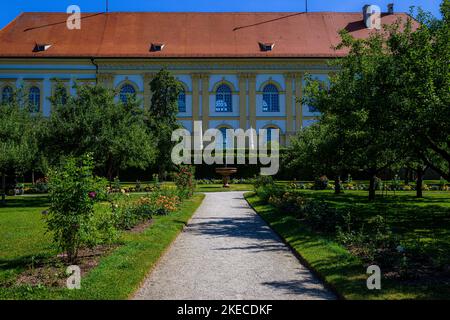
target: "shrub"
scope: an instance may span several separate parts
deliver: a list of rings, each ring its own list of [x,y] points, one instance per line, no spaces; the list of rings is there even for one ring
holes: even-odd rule
[[[66,253],[69,262],[74,262],[77,258],[79,248],[86,243],[84,240],[88,239],[87,244],[93,242],[91,237],[95,222],[93,221],[95,197],[89,196],[92,191],[98,188],[99,182],[93,175],[93,163],[91,155],[87,155],[79,159],[75,158],[68,158],[60,170],[56,169],[50,170],[49,179],[49,189],[50,207],[46,216],[47,228],[53,235],[53,240],[62,251]]]
[[[124,230],[127,230],[132,228],[138,224],[144,221],[152,218],[152,214],[154,211],[154,207],[149,197],[142,197],[136,200],[132,200],[126,195],[119,195],[110,201],[116,228]]]
[[[155,214],[162,215],[166,215],[177,210],[178,207],[181,202],[181,199],[179,195],[177,190],[167,188],[163,188],[149,195],[149,199],[152,209]]]
[[[115,177],[113,183],[113,190],[111,191],[116,192],[120,192],[121,190],[121,183],[118,177]]]
[[[135,190],[134,188],[135,192],[141,192],[143,190],[141,182],[138,180],[136,182]]]
[[[304,197],[297,193],[293,192],[284,192],[281,196],[276,193],[270,196],[268,202],[279,209],[284,213],[288,214],[301,215],[306,201]]]
[[[48,183],[48,178],[46,177],[42,178],[41,178],[36,181],[35,186],[38,193],[47,193],[49,188]]]
[[[324,175],[315,179],[314,184],[314,189],[317,190],[323,190],[327,189],[329,180],[328,179],[325,175]]]
[[[185,198],[190,198],[194,194],[195,188],[195,181],[194,177],[195,173],[195,166],[181,165],[180,164],[178,172],[174,176],[174,181],[178,191],[180,197]]]
[[[283,188],[274,184],[271,184],[263,186],[259,186],[255,191],[260,198],[265,202],[268,202],[271,196],[277,197],[281,197],[284,192]]]
[[[404,185],[403,187],[403,191],[412,191],[413,190],[411,186],[409,185]]]
[[[82,229],[81,238],[81,243],[82,243],[89,247],[93,247],[97,245],[108,243],[112,243],[118,239],[119,233],[116,227],[114,214],[108,207],[103,205],[103,206],[94,211],[94,213],[90,221],[90,223],[86,224],[86,227]]]
[[[261,187],[264,186],[270,186],[275,184],[273,179],[272,176],[264,175],[260,175],[254,179],[253,184],[255,191]]]
[[[300,184],[299,184],[296,182],[291,182],[289,183],[287,188],[290,189],[300,189]]]
[[[304,216],[306,223],[310,225],[314,229],[319,231],[328,232],[333,232],[336,230],[336,226],[342,224],[343,220],[342,212],[337,210],[324,201],[318,200],[308,200],[303,207],[302,214]]]

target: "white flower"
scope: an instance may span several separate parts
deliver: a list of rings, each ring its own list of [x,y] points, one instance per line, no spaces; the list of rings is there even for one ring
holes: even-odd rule
[[[405,249],[403,246],[399,245],[396,247],[397,252],[402,253],[406,250]]]

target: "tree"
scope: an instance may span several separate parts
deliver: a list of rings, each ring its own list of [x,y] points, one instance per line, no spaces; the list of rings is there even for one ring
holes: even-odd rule
[[[326,118],[333,119],[334,127],[339,131],[337,135],[343,143],[339,144],[340,154],[345,155],[345,163],[349,166],[363,169],[370,177],[369,193],[369,200],[373,200],[375,196],[375,183],[377,174],[401,160],[401,156],[398,152],[398,141],[393,135],[396,124],[392,115],[396,111],[392,107],[389,97],[390,87],[390,78],[394,71],[390,62],[391,58],[386,52],[383,35],[376,32],[366,39],[355,39],[344,29],[340,34],[342,40],[337,49],[347,48],[350,54],[329,63],[338,71],[330,76],[330,83],[327,87],[321,82],[308,78],[303,102],[315,107],[324,114]]]
[[[14,175],[25,172],[33,166],[33,160],[37,158],[38,152],[37,137],[37,129],[42,118],[38,114],[32,115],[27,108],[24,108],[21,102],[21,90],[16,90],[10,100],[0,104],[0,173],[2,181],[2,203],[6,204],[6,174]]]
[[[396,121],[402,124],[397,127],[398,135],[405,137],[404,151],[414,153],[413,157],[416,162],[420,163],[419,168],[430,167],[448,180],[450,179],[450,70],[449,66],[450,56],[450,31],[449,27],[450,17],[450,0],[444,0],[441,5],[443,20],[438,20],[420,10],[417,16],[420,25],[415,31],[410,20],[403,26],[396,25],[392,26],[387,43],[392,56],[392,63],[396,71],[395,78],[391,78],[391,103],[396,106]]]
[[[154,161],[155,153],[155,141],[144,122],[144,112],[135,96],[129,96],[126,103],[117,98],[115,91],[99,86],[82,85],[84,86],[76,86],[77,95],[72,97],[63,97],[64,91],[57,88],[51,98],[52,112],[48,122],[48,130],[45,138],[46,152],[51,163],[57,164],[63,159],[70,156],[78,157],[88,153],[92,154],[96,168],[106,176],[111,182],[118,171],[132,167],[144,169]]]
[[[60,168],[56,169],[51,169],[49,173],[49,197],[51,204],[46,217],[47,229],[52,233],[54,241],[62,252],[66,252],[68,262],[72,263],[76,262],[79,248],[83,245],[92,241],[91,238],[96,236],[95,229],[94,210],[95,196],[99,190],[105,189],[106,186],[101,179],[94,177],[93,172],[93,161],[91,155],[86,155],[80,158],[68,157]]]
[[[147,124],[157,141],[157,150],[158,148],[157,160],[159,171],[159,175],[163,180],[167,171],[171,165],[171,151],[175,143],[171,141],[172,132],[180,126],[177,121],[178,107],[177,103],[179,94],[182,89],[180,82],[165,69],[161,69],[155,76],[150,83],[152,94],[151,104],[147,111]]]
[[[305,128],[298,132],[296,136],[291,139],[290,144],[286,151],[284,161],[287,168],[305,174],[316,176],[323,174],[332,175],[334,178],[334,189],[336,194],[341,193],[341,176],[342,172],[345,167],[345,163],[343,151],[343,141],[341,135],[339,134],[340,128],[336,128],[332,120],[322,117],[320,122]]]

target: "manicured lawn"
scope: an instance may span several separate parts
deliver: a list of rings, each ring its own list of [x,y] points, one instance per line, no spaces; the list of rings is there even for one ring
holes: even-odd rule
[[[147,229],[141,233],[123,233],[120,240],[120,246],[106,256],[101,259],[99,265],[83,277],[80,290],[52,289],[43,287],[15,286],[11,285],[20,272],[30,267],[33,257],[51,257],[55,252],[51,245],[51,238],[44,234],[45,227],[40,214],[48,205],[46,197],[17,197],[8,199],[8,206],[0,209],[0,299],[125,299],[132,295],[162,254],[183,228],[203,199],[205,195],[199,194],[184,202],[178,211],[170,215],[154,217],[154,223]]]
[[[382,290],[368,290],[366,286],[366,267],[360,259],[354,256],[344,247],[336,242],[333,237],[314,232],[302,221],[279,212],[270,205],[262,203],[260,199],[252,193],[247,193],[246,197],[248,201],[255,209],[301,256],[318,274],[344,298],[353,299],[450,299],[450,288],[449,279],[432,279],[419,283],[382,278]],[[450,192],[425,192],[425,199],[414,199],[414,192],[400,192],[395,196],[381,197],[373,203],[367,202],[367,192],[361,191],[347,191],[344,195],[335,196],[332,191],[301,191],[305,196],[321,198],[335,206],[345,206],[358,205],[361,216],[367,218],[376,215],[382,215],[390,226],[403,242],[422,241],[426,250],[444,250],[446,258],[450,256]]]
[[[197,184],[196,191],[197,192],[215,192],[236,191],[246,191],[253,190],[253,186],[249,184],[235,184],[231,183],[229,188],[223,188],[222,184]],[[175,188],[175,184],[172,182],[164,182],[162,183],[164,187],[171,187]],[[123,183],[122,186],[127,188],[131,187],[135,187],[135,184],[131,183]],[[147,183],[142,183],[143,187],[147,185]]]
[[[248,184],[230,184],[230,188],[223,188],[222,184],[198,184],[196,190],[198,192],[216,192],[237,191],[246,191],[253,190],[253,186]]]
[[[45,233],[45,225],[43,221],[41,212],[48,207],[48,202],[47,197],[7,197],[7,207],[0,207],[0,288],[7,282],[14,280],[19,272],[23,271],[25,265],[30,264],[33,259],[40,258],[44,258],[55,253],[51,246],[51,236]]]

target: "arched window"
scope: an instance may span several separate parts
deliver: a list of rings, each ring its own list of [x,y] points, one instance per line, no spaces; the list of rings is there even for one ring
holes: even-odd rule
[[[40,112],[40,89],[37,87],[34,86],[29,89],[29,96],[28,98],[29,102],[30,112]]]
[[[2,91],[2,103],[8,103],[12,101],[13,97],[13,91],[12,87],[8,86],[5,86]]]
[[[136,93],[136,91],[134,87],[132,85],[128,84],[125,84],[121,87],[120,92],[120,99],[122,102],[123,103],[127,103],[128,101],[129,96]]]
[[[273,84],[268,84],[264,87],[263,92],[263,112],[278,112],[280,111],[279,104],[279,93],[277,87]]]
[[[186,112],[186,98],[185,91],[183,90],[181,90],[178,96],[178,111],[181,112]]]
[[[232,92],[229,86],[225,84],[222,84],[217,88],[216,93],[216,98],[215,111],[218,112],[232,112]]]

